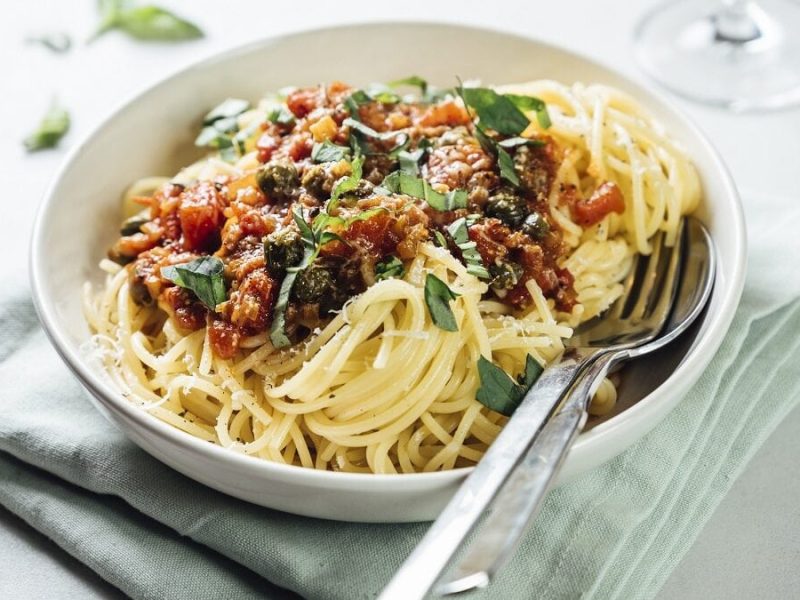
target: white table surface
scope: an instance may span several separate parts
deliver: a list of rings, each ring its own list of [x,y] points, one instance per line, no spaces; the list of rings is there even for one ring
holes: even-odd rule
[[[632,60],[631,37],[634,24],[653,3],[616,0],[555,2],[457,1],[406,0],[402,2],[356,1],[287,3],[206,0],[157,2],[197,22],[209,35],[203,41],[172,45],[136,43],[114,32],[87,46],[83,43],[96,21],[95,1],[6,0],[0,22],[0,64],[3,76],[0,94],[0,160],[4,184],[2,198],[4,235],[0,237],[0,253],[20,259],[3,274],[11,279],[26,279],[27,238],[39,199],[66,152],[119,103],[138,90],[183,66],[228,47],[282,32],[355,21],[424,19],[494,27],[554,42],[589,55],[635,77],[643,77]],[[800,467],[800,408],[776,430],[738,480],[658,596],[660,600],[723,598],[800,598]],[[758,210],[759,193],[800,197],[796,178],[800,161],[800,110],[742,116],[677,101],[704,129],[723,154],[743,194],[746,211]],[[123,595],[11,514],[0,508],[0,598],[119,598]],[[19,142],[33,127],[55,96],[71,111],[74,126],[59,150],[26,156]],[[60,31],[71,33],[75,45],[67,55],[58,55],[22,42],[29,34]]]

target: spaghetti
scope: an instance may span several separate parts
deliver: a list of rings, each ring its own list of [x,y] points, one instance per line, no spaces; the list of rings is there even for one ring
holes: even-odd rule
[[[603,312],[622,292],[622,283],[636,253],[649,253],[649,239],[661,229],[673,240],[680,216],[693,210],[699,199],[699,182],[689,159],[633,99],[612,88],[541,81],[497,89],[498,95],[538,97],[546,103],[550,124],[545,128],[533,112],[521,139],[546,141],[528,152],[534,162],[521,161],[521,145],[511,151],[523,188],[527,172],[549,156],[553,167],[544,193],[527,195],[527,210],[545,221],[556,242],[533,240],[502,224],[491,203],[497,196],[500,155],[478,155],[470,127],[486,125],[486,118],[465,112],[463,102],[453,95],[417,105],[395,96],[382,104],[372,92],[355,109],[350,101],[358,93],[335,84],[323,90],[328,104],[302,89],[282,100],[271,98],[236,116],[237,132],[248,132],[236,157],[217,152],[167,181],[148,181],[127,198],[148,203],[148,218],[129,238],[157,240],[145,250],[118,244],[101,266],[108,278],[99,293],[86,283],[85,314],[94,335],[92,348],[121,392],[154,416],[194,436],[255,457],[311,468],[371,473],[411,473],[469,466],[479,460],[508,418],[475,400],[481,381],[475,365],[482,356],[513,377],[523,372],[529,355],[541,366],[558,358],[575,326]],[[240,265],[256,255],[239,252],[249,215],[237,203],[257,208],[265,223],[272,219],[282,225],[271,232],[256,231],[259,243],[290,229],[309,203],[295,197],[281,203],[277,186],[262,190],[253,174],[277,157],[291,156],[300,138],[344,148],[342,105],[367,124],[375,110],[396,129],[366,126],[380,136],[360,138],[386,153],[400,144],[386,132],[406,131],[409,141],[403,151],[414,155],[424,134],[442,139],[457,129],[462,141],[452,145],[435,142],[418,168],[419,179],[444,198],[462,186],[470,193],[466,208],[435,211],[424,199],[381,188],[342,202],[325,245],[319,232],[308,234],[317,253],[294,282],[321,263],[339,279],[356,253],[359,289],[323,314],[325,298],[310,300],[292,288],[284,317],[290,346],[280,347],[275,325],[281,300],[273,284],[269,297],[271,328],[263,323],[263,306],[246,294],[257,272],[262,281],[270,276],[270,251],[238,281]],[[186,201],[187,189],[211,181],[227,203],[222,210],[221,240],[187,251],[187,219],[183,219],[178,237],[169,242],[162,207]],[[212,254],[225,263],[225,277],[234,279],[226,299],[212,309],[204,308],[199,323],[191,324],[198,299],[163,278],[166,268]],[[353,192],[365,181],[354,177],[355,161],[334,160],[323,163],[337,178],[333,187],[321,182],[322,213],[333,218],[336,187],[350,178]],[[403,231],[392,239],[391,264],[385,255],[366,260],[360,252],[379,219],[388,220],[387,231]],[[443,328],[431,306],[427,281],[432,274],[452,292],[448,305],[457,331]],[[612,186],[622,195],[624,211],[607,210],[591,223],[584,212],[613,205],[614,200],[597,193]],[[609,412],[616,398],[615,386],[605,380],[593,404],[593,412]],[[495,175],[488,195],[475,183],[483,161]],[[275,127],[265,115],[288,109],[295,124]],[[440,240],[458,224],[463,218],[470,241]],[[459,153],[472,170],[466,183],[452,156]],[[311,189],[311,160],[302,156],[304,189]],[[158,301],[142,301],[140,273],[149,269],[144,289]],[[320,141],[315,134],[332,123],[338,131]],[[120,249],[136,259],[128,266],[119,265]],[[535,254],[540,271],[533,271],[524,261]],[[524,266],[517,272],[502,266],[517,260]],[[284,283],[299,263],[283,271]],[[365,128],[350,123],[348,135]],[[390,263],[395,276],[382,277]],[[181,302],[168,301],[180,292]]]

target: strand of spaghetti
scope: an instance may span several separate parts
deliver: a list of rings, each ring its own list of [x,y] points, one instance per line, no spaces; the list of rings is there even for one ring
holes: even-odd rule
[[[436,389],[444,385],[456,355],[455,351],[460,341],[457,335],[451,333],[438,336],[429,345],[433,354],[437,355],[437,360],[430,361],[430,356],[425,357],[424,362],[431,362],[425,375],[406,397],[395,403],[390,410],[380,414],[357,419],[348,424],[338,425],[320,413],[314,413],[304,416],[309,428],[342,445],[367,446],[388,435],[396,435],[418,419],[436,393]],[[371,430],[373,433],[357,433]]]
[[[465,439],[477,414],[480,410],[480,405],[475,401],[463,414],[456,430],[450,440],[425,466],[425,471],[428,472],[440,469],[440,468],[449,469],[453,468],[455,462],[463,445]]]

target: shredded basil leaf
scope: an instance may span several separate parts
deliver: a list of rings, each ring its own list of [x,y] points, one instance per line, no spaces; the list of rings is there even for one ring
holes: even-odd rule
[[[141,226],[150,221],[149,216],[138,214],[124,220],[120,227],[120,235],[125,236],[133,235],[140,232]]]
[[[380,281],[391,278],[401,278],[404,274],[405,270],[402,261],[397,257],[392,255],[380,262],[376,263],[375,268],[375,277],[376,281]]]
[[[354,118],[348,117],[343,121],[343,125],[351,128],[350,142],[355,152],[363,154],[374,154],[362,138],[370,138],[382,141],[398,138],[398,144],[388,152],[389,156],[394,156],[399,152],[405,149],[410,142],[410,138],[408,134],[402,131],[396,131],[378,132]]]
[[[351,149],[347,147],[334,144],[327,139],[323,142],[314,144],[311,154],[312,161],[316,163],[335,162],[343,160],[349,160],[351,155]]]
[[[236,117],[250,108],[250,104],[247,100],[235,98],[228,98],[208,112],[203,119],[203,125],[210,125],[222,119],[227,119]]]
[[[428,90],[428,84],[426,80],[418,76],[410,76],[405,78],[389,82],[387,86],[394,87],[400,87],[405,86],[418,87],[420,90],[422,95],[425,96]]]
[[[238,125],[238,116],[250,108],[250,103],[244,99],[228,98],[205,115],[203,119],[203,128],[195,141],[195,145],[199,147],[207,147],[219,150],[221,159],[232,163],[240,156],[244,154],[246,139],[256,131],[257,123],[239,132]]]
[[[295,121],[295,115],[284,106],[279,107],[275,108],[268,113],[267,118],[270,122],[282,125],[292,125]]]
[[[203,256],[188,263],[180,265],[167,266],[161,269],[161,276],[179,286],[188,289],[193,292],[202,303],[212,310],[215,310],[217,305],[228,299],[223,274],[224,264],[219,258],[211,256]]]
[[[396,171],[389,174],[380,185],[392,193],[400,193],[424,200],[433,208],[440,211],[448,211],[460,208],[466,208],[468,196],[466,190],[453,190],[444,194],[435,191],[428,182],[422,179],[401,171]]]
[[[514,148],[525,145],[536,147],[544,146],[545,142],[541,140],[521,137],[512,137],[496,142],[500,147],[508,149]]]
[[[364,160],[363,156],[358,156],[351,162],[351,175],[341,179],[333,186],[331,197],[327,207],[328,213],[332,212],[338,202],[338,200],[342,194],[355,190],[361,181],[363,164]]]
[[[70,36],[63,32],[55,32],[36,36],[29,36],[25,41],[30,44],[38,44],[56,53],[61,54],[68,52],[72,45],[72,41]]]
[[[378,132],[361,122],[350,117],[349,117],[344,120],[342,124],[368,137],[380,140],[387,140],[392,139],[400,135],[407,136],[406,132],[397,131]]]
[[[479,125],[475,125],[475,135],[481,146],[486,152],[496,157],[501,177],[510,183],[515,186],[519,186],[520,182],[519,177],[514,166],[513,159],[504,148],[499,145],[499,143],[485,133],[485,132]]]
[[[311,265],[318,253],[319,247],[315,233],[305,220],[300,207],[295,205],[292,211],[293,219],[299,230],[303,244],[303,256],[299,264],[286,268],[286,273],[280,287],[274,311],[270,332],[270,339],[273,345],[277,349],[289,346],[291,342],[286,333],[286,312],[291,294],[297,275]]]
[[[492,278],[485,267],[481,256],[477,249],[476,243],[470,240],[468,233],[466,219],[462,217],[450,224],[446,229],[455,243],[461,251],[465,263],[467,267],[467,272],[477,277],[484,279]]]
[[[522,401],[530,388],[538,380],[544,368],[529,354],[526,359],[526,364],[524,372],[517,381],[510,377],[507,373],[487,359],[481,356],[478,361],[477,366],[481,384],[476,394],[476,399],[490,409],[510,417]]]
[[[380,83],[374,83],[367,86],[366,94],[373,100],[385,104],[394,104],[400,102],[401,100],[400,96],[388,85]]]
[[[363,90],[355,90],[344,102],[345,105],[350,113],[351,118],[360,122],[359,109],[358,111],[359,106],[371,102],[371,99],[367,93]]]
[[[517,106],[521,110],[535,111],[538,122],[541,128],[546,129],[552,125],[545,102],[537,97],[512,94],[505,94],[504,96]]]
[[[460,295],[452,291],[447,284],[429,272],[426,277],[424,292],[425,301],[434,324],[441,329],[453,332],[458,331],[458,326],[449,303]]]
[[[28,152],[32,152],[55,147],[70,128],[70,118],[68,112],[64,109],[55,104],[53,104],[40,122],[37,129],[23,140],[23,144]]]
[[[193,23],[179,17],[167,10],[154,5],[138,6],[130,6],[130,3],[123,0],[106,0],[100,2],[101,22],[89,41],[94,40],[111,29],[118,29],[139,40],[152,41],[180,41],[200,38],[204,36],[203,31]]]
[[[521,110],[508,98],[488,88],[467,88],[460,86],[459,91],[466,105],[475,110],[480,120],[481,127],[491,129],[503,135],[517,135],[523,132],[529,125],[529,120]]]
[[[417,176],[420,174],[419,164],[426,152],[426,148],[419,148],[411,152],[403,150],[398,153],[399,166],[401,171],[410,175]]]
[[[519,187],[520,183],[519,177],[516,171],[514,163],[512,158],[506,150],[502,146],[496,145],[497,159],[501,177],[516,187]]]

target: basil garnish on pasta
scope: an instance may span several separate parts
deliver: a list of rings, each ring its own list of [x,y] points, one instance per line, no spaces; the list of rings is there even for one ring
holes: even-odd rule
[[[467,207],[467,192],[463,190],[453,190],[443,194],[435,191],[426,180],[402,171],[395,171],[386,176],[381,185],[384,188],[393,193],[400,193],[424,200],[433,208],[439,211],[448,211]]]
[[[337,145],[327,140],[320,142],[315,143],[312,149],[311,156],[312,161],[316,163],[335,162],[343,160],[349,160],[351,153],[351,149],[347,147]]]
[[[250,108],[250,103],[246,100],[234,98],[229,98],[206,114],[203,120],[203,128],[195,141],[195,145],[199,147],[207,147],[219,150],[222,159],[231,162],[244,152],[244,145],[243,132],[250,134],[249,128],[239,132],[238,116]]]
[[[223,274],[224,264],[219,258],[211,256],[204,256],[185,264],[162,267],[161,272],[162,277],[180,286],[193,292],[201,302],[213,311],[216,307],[227,299],[227,293]]]
[[[426,80],[416,75],[392,81],[388,83],[391,88],[406,86],[415,87],[419,88],[423,96],[426,95],[428,88],[428,84]]]
[[[510,100],[517,107],[522,110],[535,111],[538,123],[544,129],[548,128],[552,125],[545,102],[538,97],[512,94],[503,95]]]
[[[476,394],[476,399],[488,408],[510,417],[522,401],[526,393],[542,374],[543,367],[528,353],[524,371],[516,381],[503,370],[482,356],[478,360],[477,366],[481,384]]]
[[[281,284],[274,312],[273,320],[270,331],[270,340],[275,348],[280,348],[288,346],[292,343],[286,332],[286,311],[298,274],[307,269],[314,261],[318,255],[321,247],[335,240],[342,241],[338,234],[323,229],[332,222],[342,222],[342,220],[323,212],[315,218],[312,226],[306,222],[300,207],[295,205],[292,211],[292,217],[298,228],[303,245],[303,257],[297,265],[287,267],[285,276]]]
[[[456,299],[459,295],[451,290],[446,283],[431,273],[427,273],[424,290],[424,298],[432,320],[435,325],[441,329],[452,332],[458,331],[458,326],[454,315],[450,306],[450,301]]]
[[[23,144],[28,152],[32,152],[55,147],[69,129],[70,125],[70,118],[68,112],[64,109],[57,105],[53,104],[43,118],[34,132],[24,139]]]
[[[462,217],[450,224],[446,229],[455,243],[461,251],[465,263],[467,267],[467,272],[477,277],[484,279],[490,279],[491,277],[484,264],[481,256],[477,249],[477,244],[469,239],[466,219]]]
[[[500,134],[514,136],[521,134],[528,127],[530,120],[521,110],[532,110],[536,112],[537,120],[542,128],[547,128],[551,124],[545,103],[536,97],[507,94],[499,94],[493,90],[488,88],[468,87],[460,86],[458,90],[466,105],[475,110],[479,118],[482,127],[494,130]]]
[[[379,262],[375,265],[375,280],[380,281],[392,278],[401,278],[404,274],[405,270],[402,262],[397,256],[391,256]]]
[[[295,116],[284,106],[280,106],[273,109],[267,114],[267,118],[270,122],[288,126],[295,123]]]

